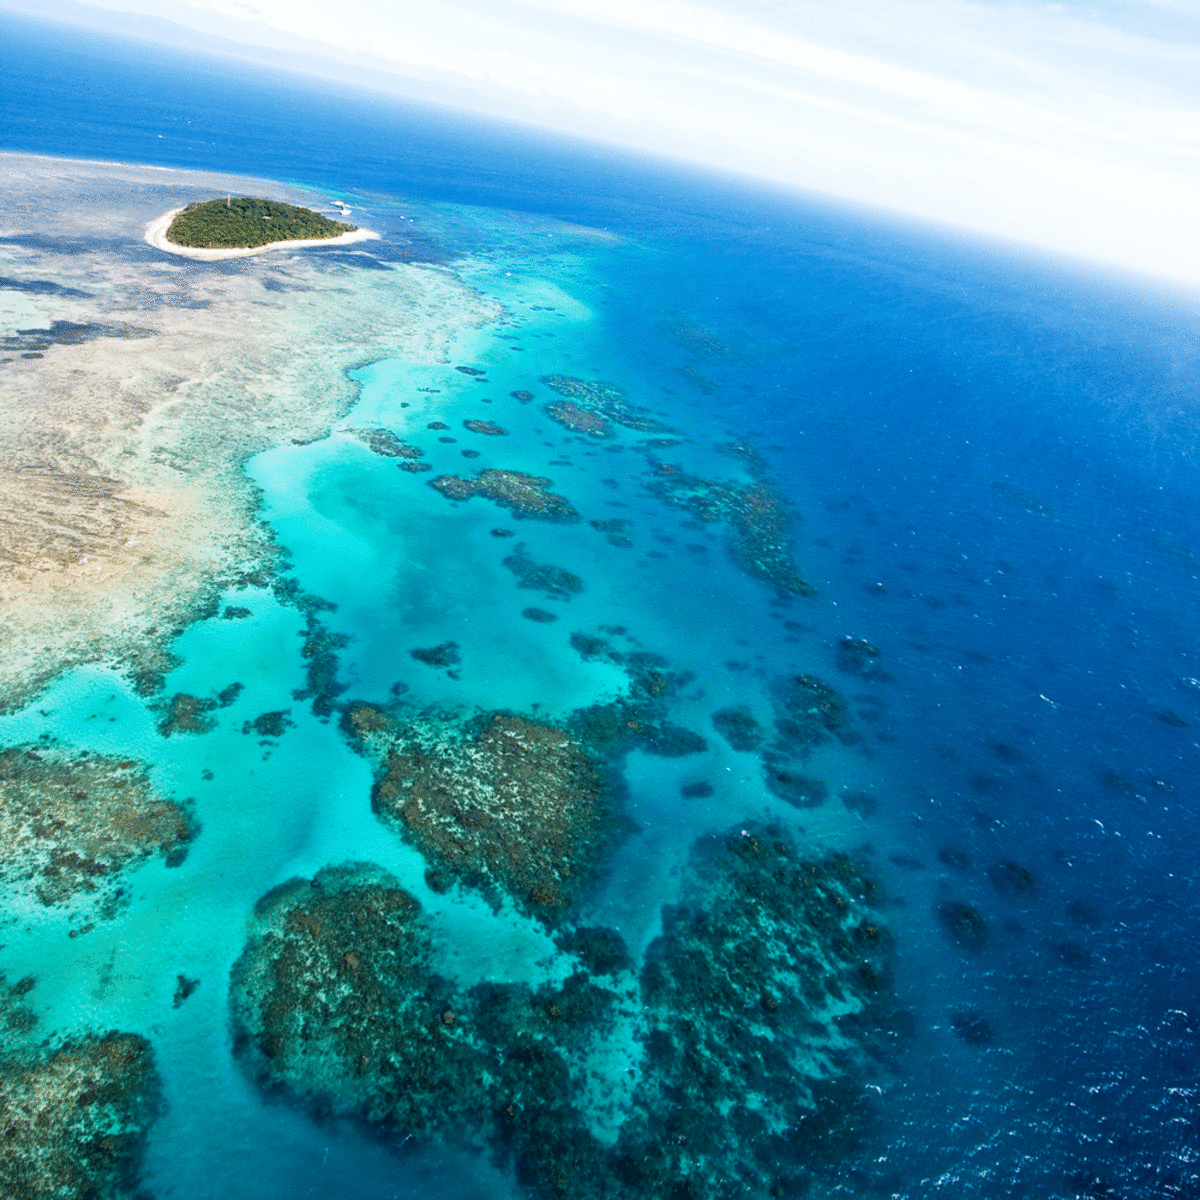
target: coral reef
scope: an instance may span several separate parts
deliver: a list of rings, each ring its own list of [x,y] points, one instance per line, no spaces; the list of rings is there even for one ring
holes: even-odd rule
[[[176,985],[173,995],[173,1008],[179,1008],[192,995],[199,986],[201,980],[179,973],[176,977]]]
[[[947,936],[962,948],[974,952],[981,950],[985,946],[988,935],[988,925],[982,914],[971,905],[957,901],[944,901],[937,906],[936,914],[939,922]]]
[[[419,459],[425,454],[422,450],[405,442],[389,430],[378,428],[347,428],[346,431],[367,446],[377,456],[408,459]]]
[[[280,602],[294,605],[305,617],[306,627],[301,635],[305,639],[300,653],[306,661],[306,687],[294,690],[291,697],[295,700],[311,699],[313,714],[326,719],[333,714],[336,699],[346,688],[337,679],[338,665],[337,652],[348,644],[347,636],[331,632],[320,618],[319,613],[336,610],[336,606],[323,598],[302,592],[294,578],[276,582],[274,590]]]
[[[767,482],[754,455],[755,481],[747,485],[707,480],[686,473],[678,466],[653,462],[652,478],[647,490],[664,502],[682,508],[706,522],[724,522],[733,528],[733,555],[746,572],[788,595],[810,595],[814,590],[799,574],[791,553],[791,511],[787,503]]]
[[[764,778],[767,788],[775,795],[795,807],[808,808],[822,805],[828,797],[828,788],[826,784],[794,770],[786,758],[775,758],[769,755],[764,758]]]
[[[979,1047],[989,1044],[994,1036],[990,1023],[978,1009],[967,1008],[955,1011],[949,1014],[950,1027],[962,1042],[968,1046]]]
[[[836,666],[841,672],[876,682],[888,682],[891,678],[882,668],[878,662],[882,651],[866,640],[847,637],[840,640],[836,655]]]
[[[645,415],[648,411],[644,406],[629,405],[623,390],[613,384],[599,381],[590,382],[567,376],[552,375],[541,378],[541,382],[574,403],[572,407],[606,421],[640,432],[658,432],[667,428],[652,418]],[[553,418],[561,421],[561,415]]]
[[[553,420],[574,432],[586,434],[597,437],[606,437],[612,434],[611,425],[603,416],[588,410],[569,400],[551,402],[545,406],[545,412]]]
[[[891,1019],[887,980],[888,936],[874,919],[875,888],[849,859],[805,860],[779,828],[748,826],[702,840],[692,854],[684,903],[663,910],[663,933],[652,943],[639,977],[622,939],[602,927],[567,928],[555,940],[569,972],[560,984],[456,986],[431,969],[433,944],[418,903],[376,866],[351,865],[285,884],[260,901],[246,948],[234,969],[231,1002],[237,1055],[260,1085],[299,1100],[316,1112],[366,1120],[394,1141],[457,1141],[512,1167],[517,1184],[530,1195],[600,1200],[690,1197],[697,1199],[799,1195],[863,1119],[863,1083],[888,1065],[897,1023]],[[375,737],[380,718],[363,714]]]
[[[296,724],[288,718],[290,710],[278,710],[264,713],[250,721],[243,722],[242,734],[248,734],[252,732],[263,738],[277,738],[282,737],[286,730]]]
[[[649,948],[641,982],[649,1022],[642,1084],[635,1099],[635,1116],[622,1131],[619,1161],[631,1194],[708,1197],[798,1194],[820,1162],[849,1137],[861,1115],[862,1078],[871,1076],[884,1047],[888,938],[872,913],[878,890],[847,857],[805,861],[779,827],[751,825],[702,840],[694,851],[687,900],[663,911],[663,933]]]
[[[846,744],[855,740],[849,725],[846,702],[838,692],[814,674],[803,674],[779,679],[772,688],[772,699],[776,714],[775,725],[780,746],[794,753],[804,754],[825,741],[830,733]]]
[[[169,737],[175,733],[202,734],[211,731],[216,725],[216,720],[207,715],[218,707],[218,700],[209,698],[201,698],[185,693],[178,693],[168,702],[163,720],[159,723],[158,730],[163,737]]]
[[[452,641],[446,641],[436,646],[428,648],[415,648],[409,651],[411,658],[427,665],[439,668],[449,668],[458,665],[461,661],[461,657],[459,645]]]
[[[480,496],[510,510],[515,518],[531,518],[569,524],[580,519],[578,512],[562,497],[550,491],[553,482],[548,478],[535,476],[514,470],[484,469],[472,480],[453,475],[443,475],[429,481],[429,485],[451,500],[467,500],[474,496]]]
[[[517,577],[518,587],[540,590],[549,598],[566,599],[582,591],[584,582],[571,572],[553,565],[537,563],[526,553],[524,543],[518,543],[512,554],[503,560],[503,565]]]
[[[747,708],[740,706],[723,709],[713,713],[711,718],[713,725],[735,751],[753,751],[758,749],[762,743],[764,734],[761,726]]]
[[[571,637],[571,646],[587,661],[598,659],[620,666],[630,680],[626,692],[612,700],[597,703],[575,711],[568,720],[568,728],[597,753],[613,761],[635,748],[664,757],[676,757],[707,751],[707,742],[701,735],[666,720],[670,699],[691,679],[689,675],[665,671],[666,660],[658,655],[640,651],[620,652],[600,636],[576,632]]]
[[[618,831],[609,782],[593,755],[566,730],[510,713],[495,712],[464,720],[431,714],[413,714],[402,721],[373,706],[359,704],[348,708],[344,727],[373,758],[379,770],[372,800],[376,811],[419,849],[431,866],[496,898],[506,894],[524,911],[550,922],[561,918],[594,876]]]
[[[1002,894],[1015,898],[1026,895],[1034,889],[1036,882],[1032,872],[1022,865],[1010,860],[1003,860],[993,864],[988,870],[988,877],[994,888]]]
[[[0,1193],[15,1200],[126,1200],[137,1192],[145,1136],[158,1111],[159,1089],[150,1046],[146,1039],[125,1032],[68,1042],[55,1050],[0,1058],[0,1126],[4,1131],[4,1152],[0,1156]]]
[[[317,1107],[356,1114],[391,1128],[398,1135],[434,1133],[439,1109],[454,1115],[463,1103],[455,1094],[450,1054],[459,1040],[448,985],[428,970],[429,945],[417,902],[379,870],[362,867],[327,869],[311,881],[295,881],[274,890],[256,905],[254,935],[234,969],[232,995],[236,1022],[236,1051],[264,1080]]]
[[[19,747],[0,751],[0,792],[5,800],[0,807],[0,879],[6,888],[17,890],[30,884],[43,905],[53,905],[85,893],[99,898],[102,891],[109,906],[115,906],[120,872],[161,854],[170,866],[181,864],[198,827],[180,805],[156,795],[144,765],[132,759],[118,760],[82,752],[72,757],[56,749]]]
[[[489,436],[507,436],[507,430],[493,422],[473,419],[463,420],[463,425],[468,431]]]

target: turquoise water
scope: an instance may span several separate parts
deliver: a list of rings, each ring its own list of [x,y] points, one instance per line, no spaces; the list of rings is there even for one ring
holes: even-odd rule
[[[147,1187],[157,1197],[497,1196],[518,1193],[511,1175],[452,1145],[406,1144],[399,1156],[370,1130],[322,1122],[260,1094],[231,1055],[228,982],[264,893],[337,863],[372,862],[387,869],[428,911],[438,970],[459,984],[559,982],[570,967],[538,923],[467,888],[430,889],[424,859],[371,811],[372,770],[339,726],[346,703],[517,712],[556,722],[627,689],[627,672],[571,645],[575,633],[658,655],[691,678],[671,697],[668,720],[705,738],[705,751],[674,757],[633,749],[619,763],[625,833],[576,917],[618,930],[636,958],[661,934],[663,906],[689,902],[688,856],[699,836],[775,818],[809,855],[845,850],[883,885],[897,1035],[886,1071],[856,1083],[867,1105],[856,1144],[815,1154],[814,1196],[1177,1197],[1195,1194],[1196,791],[1200,685],[1195,298],[802,203],[548,147],[437,125],[404,168],[377,149],[400,135],[386,112],[355,116],[377,139],[333,163],[323,147],[272,136],[289,121],[280,91],[254,124],[222,124],[224,142],[201,153],[173,143],[165,160],[265,172],[360,196],[355,218],[384,232],[380,256],[399,255],[413,225],[444,266],[505,307],[501,324],[460,330],[448,362],[374,361],[352,372],[359,399],[325,440],[272,449],[245,464],[299,590],[331,604],[315,616],[339,645],[332,711],[312,710],[301,612],[268,590],[234,589],[221,600],[253,615],[201,620],[182,633],[163,693],[206,696],[243,684],[208,734],[160,736],[157,713],[114,672],[72,671],[28,709],[0,718],[0,742],[23,745],[49,733],[68,746],[146,760],[162,793],[191,801],[202,831],[178,870],[154,861],[132,873],[129,905],[68,943],[76,917],[36,905],[11,911],[0,963],[8,979],[34,972],[44,1031],[121,1027],[151,1038],[167,1099],[148,1146]],[[772,491],[791,503],[795,561],[815,595],[783,596],[732,554],[729,524],[702,521],[650,493],[659,463],[742,488],[754,482],[732,438],[755,447]],[[731,747],[712,714],[741,706],[769,729],[780,679],[815,674],[844,695],[852,740],[826,739],[802,764],[828,790],[824,804],[795,809],[767,789],[760,755]],[[545,415],[551,375],[614,383],[670,433],[618,428],[603,441],[571,433]],[[546,476],[583,517],[570,525],[520,518],[482,497],[452,503],[427,480],[492,467]],[[36,46],[13,37],[46,105],[40,150],[77,153],[78,120]],[[93,116],[105,155],[145,159],[151,122],[115,98]],[[505,562],[520,544],[527,559],[574,573],[583,587],[565,595],[522,586]],[[988,922],[987,944],[975,954],[956,943],[935,914],[943,902],[971,903]],[[423,450],[428,473],[403,472],[350,431],[383,428]],[[839,646],[848,637],[880,649],[875,673],[853,675]],[[291,725],[277,738],[241,732],[258,715],[286,710]],[[212,102],[231,105],[269,85],[228,77]],[[410,654],[450,642],[460,661],[440,668]],[[68,48],[98,78],[115,69],[98,49]],[[183,1006],[170,1003],[179,972],[202,981]],[[167,95],[152,61],[132,88]],[[463,420],[494,421],[505,436],[470,433]],[[1029,870],[1032,888],[1013,887],[1005,863]]]

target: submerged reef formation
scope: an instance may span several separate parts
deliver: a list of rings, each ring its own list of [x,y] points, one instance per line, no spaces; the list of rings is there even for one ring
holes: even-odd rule
[[[628,677],[628,687],[623,695],[576,710],[568,719],[567,728],[599,754],[614,761],[635,748],[668,758],[706,751],[707,743],[703,736],[667,720],[670,699],[693,678],[689,674],[666,671],[667,661],[659,655],[643,651],[618,652],[607,639],[577,631],[571,638],[571,645],[585,661],[602,660],[620,667]]]
[[[208,715],[219,707],[218,702],[215,698],[201,698],[185,693],[177,693],[166,703],[164,716],[157,729],[162,737],[169,737],[175,733],[200,734],[209,732],[216,727],[216,720]]]
[[[537,563],[527,554],[524,543],[518,543],[512,554],[503,560],[503,564],[517,579],[518,587],[539,590],[549,598],[566,599],[583,590],[583,581],[571,572],[553,565]]]
[[[756,750],[761,746],[764,736],[763,728],[746,706],[736,706],[714,712],[711,718],[713,725],[735,751],[747,752]]]
[[[415,660],[437,668],[451,668],[460,664],[461,656],[459,644],[453,641],[447,641],[433,647],[411,649],[408,654]]]
[[[679,466],[651,461],[653,469],[648,491],[664,502],[682,508],[706,522],[724,522],[732,528],[734,557],[748,573],[789,595],[812,595],[814,590],[801,576],[793,559],[791,530],[792,512],[787,502],[767,481],[760,461],[750,448],[736,444],[730,449],[747,462],[755,481],[745,484],[707,480],[687,473]]]
[[[891,677],[884,671],[879,662],[882,652],[875,646],[864,639],[846,637],[839,641],[836,656],[836,666],[842,672],[873,682],[889,682]]]
[[[825,783],[806,774],[804,767],[815,748],[833,737],[845,744],[852,744],[859,739],[850,726],[846,702],[838,692],[813,674],[781,677],[773,681],[770,692],[775,715],[773,740],[766,742],[767,732],[746,706],[726,708],[712,714],[712,724],[735,751],[759,752],[763,767],[764,781],[770,793],[794,807],[807,808],[823,804],[830,792]]]
[[[429,485],[451,500],[467,500],[474,496],[480,496],[510,510],[515,518],[531,518],[569,524],[580,519],[579,513],[562,497],[550,491],[553,482],[548,478],[530,475],[519,471],[499,469],[484,469],[473,480],[453,475],[443,475],[429,481]]]
[[[663,934],[649,947],[641,980],[648,1025],[641,1085],[622,1167],[632,1194],[669,1196],[800,1195],[815,1169],[850,1138],[862,1114],[863,1084],[886,1058],[888,936],[874,917],[879,888],[846,856],[806,861],[779,827],[750,825],[701,840],[693,853],[691,884],[683,903],[663,910]],[[671,1191],[687,1180],[689,1190]]]
[[[947,936],[963,949],[973,952],[981,951],[986,944],[988,936],[988,925],[986,920],[976,907],[960,901],[943,901],[937,906],[936,913],[937,918]]]
[[[389,430],[378,428],[347,428],[346,432],[364,444],[374,453],[379,456],[412,460],[419,459],[424,456],[424,451],[405,442]]]
[[[458,1040],[449,986],[429,970],[429,942],[418,903],[380,869],[364,866],[327,869],[310,881],[294,881],[272,891],[256,905],[253,936],[233,971],[232,1002],[236,1021],[235,1050],[265,1082],[319,1109],[356,1115],[390,1128],[398,1135],[433,1133],[441,1110],[451,1117],[460,1104],[446,1053]]]
[[[525,912],[550,922],[560,919],[594,876],[618,830],[609,782],[594,756],[565,729],[510,713],[494,712],[464,719],[425,713],[396,716],[372,705],[354,704],[347,709],[344,727],[376,763],[378,773],[372,799],[376,812],[419,849],[434,872],[478,888],[494,899],[506,896]]]
[[[530,1195],[602,1200],[799,1196],[863,1118],[863,1085],[889,1063],[888,935],[874,920],[875,888],[848,859],[805,860],[778,827],[745,826],[701,841],[691,859],[685,903],[664,910],[663,929],[639,974],[622,940],[609,929],[570,928],[556,939],[567,975],[559,984],[453,984],[431,968],[434,946],[418,902],[376,866],[351,865],[285,884],[260,901],[246,948],[234,969],[231,994],[236,1054],[259,1085],[299,1101],[315,1112],[366,1120],[398,1144],[416,1138],[488,1150]]]
[[[158,1111],[159,1087],[149,1043],[141,1036],[113,1032],[105,1036],[85,1038],[35,1055],[14,1055],[0,1059],[0,1121],[4,1149],[0,1157],[0,1194],[20,1200],[126,1200],[137,1193],[145,1136]]]
[[[643,406],[630,405],[622,389],[613,384],[600,381],[589,382],[568,376],[552,375],[541,378],[541,382],[572,402],[568,409],[560,405],[557,412],[548,412],[556,421],[574,428],[565,417],[574,419],[581,425],[585,423],[584,416],[589,415],[602,423],[609,422],[640,432],[659,432],[668,428],[645,414],[650,410]],[[590,433],[607,432],[603,429],[579,427],[577,431]]]
[[[802,674],[778,679],[772,687],[772,700],[776,715],[775,725],[780,746],[794,753],[806,753],[832,736],[846,744],[855,740],[850,727],[846,702],[836,690],[815,675]]]
[[[181,864],[198,827],[180,805],[156,795],[144,765],[134,760],[117,760],[82,752],[71,757],[57,749],[14,747],[0,752],[0,883],[16,892],[28,886],[47,907],[86,894],[106,893],[103,911],[116,909],[119,872],[159,854],[170,867]]]
[[[544,410],[550,418],[574,432],[586,434],[597,437],[611,436],[612,430],[608,421],[598,414],[587,410],[572,401],[565,400],[553,402],[545,406]]]

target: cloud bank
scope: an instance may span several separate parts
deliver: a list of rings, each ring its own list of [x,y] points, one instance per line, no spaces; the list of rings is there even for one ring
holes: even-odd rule
[[[1200,10],[1186,0],[1133,0],[1120,6],[959,0],[657,0],[441,0],[435,5],[369,0],[344,0],[336,8],[311,0],[91,0],[75,12],[146,15],[172,22],[185,45],[188,33],[226,38],[247,53],[345,81],[364,69],[385,90],[820,192],[1200,286]]]

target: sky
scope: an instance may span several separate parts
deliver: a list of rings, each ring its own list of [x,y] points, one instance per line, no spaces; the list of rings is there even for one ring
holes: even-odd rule
[[[1090,3],[1035,3],[1024,0],[516,0],[342,0],[335,6],[310,0],[64,0],[54,14],[70,22],[263,61],[316,75],[768,180],[1200,287],[1200,0],[1096,0]],[[0,0],[10,11],[36,11],[35,0]]]

